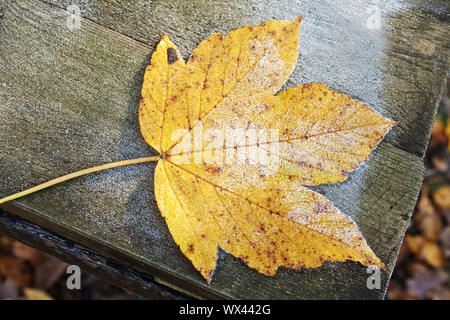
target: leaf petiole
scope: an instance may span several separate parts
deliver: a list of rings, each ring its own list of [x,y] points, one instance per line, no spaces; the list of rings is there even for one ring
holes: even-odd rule
[[[161,159],[160,155],[155,156],[145,157],[114,162],[96,166],[78,171],[59,177],[38,185],[33,187],[11,195],[0,199],[0,205],[8,201],[14,200],[33,193],[44,189],[68,180],[82,176],[87,174],[96,172],[112,168],[129,165],[150,162],[157,161]]]

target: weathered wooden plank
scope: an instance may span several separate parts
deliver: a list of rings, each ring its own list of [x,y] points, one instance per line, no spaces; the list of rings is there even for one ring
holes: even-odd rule
[[[128,267],[115,263],[106,257],[94,252],[89,249],[42,228],[30,222],[19,217],[0,210],[0,233],[33,247],[41,251],[57,257],[65,262],[78,265],[82,271],[91,273],[117,286],[122,287],[148,299],[157,299],[162,300],[171,299],[182,300],[191,298],[172,289],[163,286],[155,282],[152,278],[145,274],[140,273]]]
[[[324,1],[294,1],[290,0],[276,1],[204,1],[200,0],[186,1],[125,1],[90,0],[80,1],[79,8],[83,17],[154,47],[164,32],[172,38],[186,59],[200,41],[217,31],[224,33],[247,24],[255,24],[272,19],[289,19],[303,15],[299,62],[285,89],[302,83],[323,82],[341,92],[345,92],[363,101],[387,116],[401,122],[387,138],[391,144],[422,157],[429,138],[429,131],[437,109],[438,97],[444,88],[449,62],[449,44],[450,25],[448,21],[449,1],[368,1],[364,0]],[[46,1],[64,9],[72,4],[72,0],[52,0]],[[380,13],[380,28],[378,29],[375,20]]]
[[[372,248],[387,265],[387,271],[382,273],[382,286],[380,290],[370,290],[366,287],[367,269],[355,263],[326,264],[323,268],[297,271],[281,269],[274,278],[265,277],[248,268],[240,261],[221,251],[212,283],[207,285],[175,245],[157,209],[153,194],[153,164],[117,168],[70,182],[8,204],[5,208],[99,251],[206,297],[253,298],[383,298],[401,240],[406,229],[421,183],[423,168],[420,158],[426,143],[434,113],[433,106],[423,112],[423,101],[396,100],[395,96],[408,93],[407,81],[394,80],[396,75],[387,75],[382,66],[399,66],[396,74],[403,75],[405,66],[389,52],[389,36],[378,30],[374,35],[357,28],[338,12],[331,20],[322,5],[298,4],[273,6],[254,4],[256,10],[233,10],[235,18],[228,18],[231,9],[222,4],[224,14],[213,19],[202,2],[189,4],[190,11],[183,11],[183,18],[174,15],[170,4],[155,2],[145,5],[137,2],[132,11],[127,3],[90,1],[85,12],[98,12],[82,20],[81,30],[69,30],[66,25],[67,13],[59,8],[41,2],[21,1],[0,1],[3,14],[0,23],[0,135],[2,143],[0,154],[0,196],[12,193],[54,177],[99,163],[154,154],[141,138],[137,122],[137,109],[144,68],[153,49],[138,34],[148,33],[149,44],[154,45],[164,31],[168,32],[187,57],[198,41],[214,31],[228,31],[233,28],[274,18],[292,18],[286,12],[298,15],[308,6],[309,21],[303,27],[301,52],[298,66],[287,86],[312,81],[322,81],[341,91],[349,93],[372,106],[383,114],[401,122],[406,129],[393,131],[373,153],[373,157],[342,184],[316,187],[357,222]],[[407,55],[433,84],[440,82],[438,67],[442,63],[441,52],[432,59]],[[437,100],[437,84],[426,88],[423,94],[431,100]],[[438,37],[431,39],[436,51],[442,49],[449,44]],[[404,12],[398,4],[389,14],[401,20]],[[346,31],[350,40],[337,36],[335,30]],[[361,6],[350,10],[361,20]],[[418,20],[427,22],[427,17],[419,16]],[[164,23],[168,30],[159,30]],[[135,14],[141,18],[132,21]]]

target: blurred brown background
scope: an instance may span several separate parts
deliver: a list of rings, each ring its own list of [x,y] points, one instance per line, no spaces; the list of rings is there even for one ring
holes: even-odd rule
[[[447,81],[447,86],[441,101],[424,161],[426,172],[420,196],[398,257],[396,266],[387,293],[387,299],[429,299],[450,300],[449,260],[450,256],[450,142],[450,81]]]
[[[450,300],[450,223],[450,85],[448,81],[439,109],[426,155],[424,160],[426,172],[420,196],[410,225],[399,253],[396,266],[387,293],[386,299],[421,299]],[[69,290],[65,284],[68,276],[66,272],[67,264],[63,262],[8,238],[0,234],[0,299],[143,299],[132,293],[107,283],[92,275],[82,271],[81,290]]]

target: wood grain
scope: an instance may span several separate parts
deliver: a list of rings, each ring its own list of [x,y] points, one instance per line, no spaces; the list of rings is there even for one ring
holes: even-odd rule
[[[218,265],[211,284],[207,285],[175,245],[157,208],[153,195],[153,163],[113,169],[69,182],[7,204],[4,208],[114,259],[204,297],[298,299],[345,298],[374,299],[383,297],[420,188],[424,170],[421,159],[428,140],[438,101],[448,67],[448,25],[443,19],[446,8],[439,0],[425,7],[413,1],[392,1],[380,8],[383,26],[380,30],[367,28],[368,4],[358,1],[328,2],[306,1],[301,3],[282,1],[274,5],[272,1],[213,2],[193,1],[181,2],[79,1],[82,15],[80,31],[67,29],[67,1],[0,1],[0,168],[0,196],[4,196],[64,174],[102,163],[156,154],[144,142],[139,132],[137,114],[144,69],[157,41],[167,32],[186,58],[199,41],[216,31],[227,32],[235,28],[272,19],[290,19],[299,15],[304,15],[298,65],[284,89],[300,84],[314,81],[327,83],[330,87],[365,102],[385,116],[401,122],[373,152],[372,158],[341,184],[320,186],[316,188],[356,221],[371,247],[387,266],[380,289],[371,290],[366,287],[367,268],[355,263],[328,263],[323,268],[295,270],[280,269],[275,277],[265,277],[223,251],[219,252]]]
[[[450,46],[448,38],[450,27],[447,16],[449,9],[448,1],[366,1],[362,0],[324,1],[294,1],[290,0],[276,1],[200,1],[125,1],[90,0],[80,2],[80,10],[84,18],[154,47],[164,33],[168,34],[186,59],[199,42],[215,32],[226,33],[247,24],[257,24],[270,19],[286,20],[303,15],[299,58],[296,69],[283,89],[311,82],[323,82],[340,92],[345,92],[369,105],[386,116],[401,122],[387,138],[391,144],[421,157],[429,140],[429,130],[434,119],[437,99],[445,84],[448,67]],[[54,5],[63,9],[72,4],[71,0],[49,0]],[[370,27],[370,19],[380,13],[381,29]]]

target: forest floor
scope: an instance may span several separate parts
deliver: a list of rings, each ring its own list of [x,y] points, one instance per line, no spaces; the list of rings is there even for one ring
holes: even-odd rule
[[[398,257],[396,266],[387,293],[386,299],[423,299],[450,300],[450,80],[441,102],[426,155],[424,160],[426,172],[420,196]],[[143,299],[137,295],[112,285],[88,273],[83,273],[81,279],[81,290],[68,290],[66,283],[69,276],[66,272],[68,264],[4,236],[0,234],[0,299],[93,299]]]
[[[66,273],[68,264],[53,257],[36,250],[4,236],[0,236],[0,299],[14,299],[47,300],[52,299],[75,300],[136,299],[141,298],[131,293],[112,285],[88,273],[81,271],[81,290],[74,289],[69,291],[67,284],[67,278],[71,275]]]

